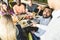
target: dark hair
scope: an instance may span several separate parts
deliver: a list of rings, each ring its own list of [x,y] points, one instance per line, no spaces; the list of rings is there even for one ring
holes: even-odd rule
[[[53,10],[53,9],[48,6],[46,6],[43,10],[43,11],[47,8],[51,10],[51,14]]]
[[[2,0],[2,4],[5,4],[7,7],[7,3],[3,1]]]
[[[44,9],[45,11],[45,8],[52,9],[48,6],[47,5]]]
[[[19,6],[21,5],[21,0],[15,0],[19,2],[15,2],[20,4],[17,5]]]
[[[50,15],[52,19],[52,15],[53,9],[48,6],[46,6],[43,10],[43,11],[47,8],[51,10],[50,13],[51,11],[51,15]]]

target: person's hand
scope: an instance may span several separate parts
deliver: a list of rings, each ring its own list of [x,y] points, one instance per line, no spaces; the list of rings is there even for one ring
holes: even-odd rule
[[[34,34],[35,32],[36,31],[32,31],[30,32]]]
[[[32,23],[32,26],[35,27],[36,27],[36,23]]]
[[[42,10],[42,6],[39,5],[37,8],[37,9]]]
[[[13,23],[15,23],[19,21],[16,15],[12,16]]]

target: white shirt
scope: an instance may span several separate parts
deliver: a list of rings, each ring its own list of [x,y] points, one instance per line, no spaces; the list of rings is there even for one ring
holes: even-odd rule
[[[51,21],[48,25],[48,26],[43,25],[39,25],[37,24],[36,26],[44,30],[46,30],[45,34],[41,36],[41,40],[60,40],[60,10],[55,10],[55,12],[54,10],[52,14],[53,16],[53,17]]]

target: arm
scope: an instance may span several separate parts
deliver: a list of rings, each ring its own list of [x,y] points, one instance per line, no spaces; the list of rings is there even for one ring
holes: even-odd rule
[[[37,29],[39,30],[36,32],[33,33],[38,37],[42,36],[46,31],[41,29]]]
[[[39,9],[38,13],[42,10],[42,6],[38,5],[37,9]]]
[[[26,13],[26,8],[24,6],[23,12]]]
[[[33,23],[32,26],[37,27],[44,30],[47,30],[48,26],[44,25],[38,24]]]
[[[26,8],[23,4],[22,7],[23,13],[26,13]]]
[[[15,7],[16,8],[14,5],[13,9],[15,14],[18,14],[16,11]]]
[[[36,24],[36,27],[40,28],[44,30],[47,30],[47,26],[46,25]]]

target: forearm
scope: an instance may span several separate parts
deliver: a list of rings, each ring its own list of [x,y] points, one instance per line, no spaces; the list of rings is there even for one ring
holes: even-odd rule
[[[16,7],[13,7],[14,13],[17,14],[18,14],[15,8]]]

